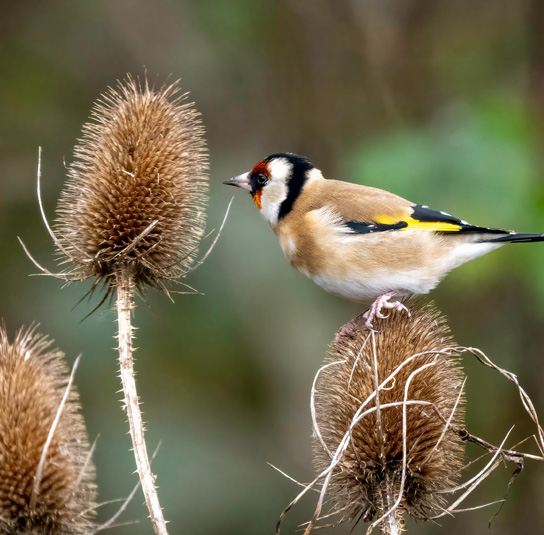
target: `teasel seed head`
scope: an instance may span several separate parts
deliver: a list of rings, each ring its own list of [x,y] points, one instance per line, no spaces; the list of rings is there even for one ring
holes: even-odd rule
[[[360,328],[354,337],[344,336],[332,343],[326,361],[330,366],[322,368],[316,384],[315,403],[315,417],[321,438],[314,432],[314,462],[319,473],[330,466],[335,453],[344,438],[344,448],[340,448],[338,463],[334,466],[326,492],[333,510],[339,513],[340,521],[355,520],[376,521],[391,511],[381,522],[383,533],[398,533],[402,528],[403,513],[422,519],[429,519],[444,503],[440,491],[451,488],[458,479],[463,464],[464,446],[452,427],[461,425],[464,419],[463,376],[450,332],[445,320],[431,304],[421,308],[411,307],[411,318],[403,311],[392,311],[388,319],[376,320],[374,336],[366,327]],[[378,391],[380,410],[376,409],[376,391]],[[370,411],[358,421],[357,416]],[[387,528],[388,521],[397,528]],[[406,414],[404,432],[403,410]]]
[[[51,348],[52,342],[45,336],[36,333],[34,328],[18,330],[13,343],[9,343],[5,327],[0,325],[0,533],[8,535],[87,535],[92,532],[92,521],[96,504],[95,475],[78,396],[72,385],[66,398],[69,375],[62,352]]]
[[[67,184],[58,204],[55,229],[61,256],[72,267],[67,271],[71,279],[96,278],[96,283],[105,282],[111,292],[115,284],[116,275],[122,267],[129,270],[138,290],[147,285],[166,291],[164,281],[177,279],[187,273],[193,263],[204,231],[208,184],[207,179],[207,157],[202,122],[192,103],[186,102],[186,95],[180,92],[179,81],[154,90],[145,78],[143,83],[129,76],[102,96],[91,111],[91,120],[82,127],[83,134],[74,150],[74,161],[69,167]]]

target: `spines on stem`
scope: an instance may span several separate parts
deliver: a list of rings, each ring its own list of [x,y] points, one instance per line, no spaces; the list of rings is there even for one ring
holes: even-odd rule
[[[95,279],[91,292],[102,281],[108,289],[103,300],[117,291],[119,327],[119,352],[125,403],[140,480],[156,535],[167,534],[166,525],[159,502],[146,450],[143,426],[134,377],[132,353],[132,329],[130,315],[135,290],[143,291],[147,285],[168,292],[166,282],[175,280],[191,271],[204,230],[208,183],[206,174],[207,166],[204,132],[199,116],[191,103],[186,103],[177,82],[154,89],[145,78],[143,83],[129,76],[114,89],[109,89],[95,105],[90,122],[83,126],[83,136],[75,150],[75,160],[69,168],[69,180],[58,204],[54,238],[63,262],[71,264],[67,271],[56,275],[71,281],[91,277]]]
[[[11,344],[4,326],[0,326],[0,533],[8,535],[86,535],[92,532],[92,520],[96,506],[96,488],[94,480],[94,470],[77,392],[73,386],[68,390],[70,380],[63,353],[56,349],[51,349],[52,342],[45,336],[37,334],[33,328],[19,330]]]
[[[331,345],[325,364],[336,363],[320,370],[315,396],[315,464],[320,473],[334,464],[326,492],[334,510],[341,511],[341,519],[381,520],[382,529],[386,529],[388,520],[395,520],[398,530],[402,529],[402,513],[406,512],[416,518],[427,519],[444,504],[440,491],[450,488],[459,478],[465,448],[452,427],[461,425],[464,417],[462,389],[463,377],[445,319],[430,304],[421,309],[411,306],[412,318],[403,312],[393,311],[388,319],[376,320],[376,333],[362,327],[354,337],[344,336]]]
[[[75,160],[69,167],[69,180],[58,205],[55,229],[61,245],[63,260],[71,264],[71,277],[94,277],[113,288],[119,266],[128,266],[139,290],[148,285],[165,290],[164,281],[177,279],[189,270],[194,260],[204,229],[207,198],[207,160],[203,126],[193,104],[185,101],[178,82],[155,89],[144,79],[143,83],[130,77],[107,91],[95,105],[91,114],[91,121],[84,125],[82,137],[74,151]]]

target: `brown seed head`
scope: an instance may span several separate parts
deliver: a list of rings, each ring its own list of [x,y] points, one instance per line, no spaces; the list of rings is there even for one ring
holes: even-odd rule
[[[115,283],[115,275],[123,265],[128,267],[139,290],[148,285],[165,290],[163,281],[176,279],[188,271],[195,257],[204,229],[207,198],[207,165],[203,126],[192,103],[184,103],[186,96],[181,94],[178,82],[155,89],[128,76],[116,89],[110,88],[95,105],[91,114],[91,121],[83,126],[83,136],[74,150],[75,161],[69,166],[69,178],[58,205],[56,227],[62,256],[68,256],[64,260],[72,263],[72,278],[97,277],[97,282],[105,281],[112,287]]]
[[[452,425],[460,425],[464,417],[463,400],[455,407],[462,387],[463,377],[456,354],[450,351],[448,356],[437,352],[454,346],[444,318],[430,304],[421,309],[412,306],[410,319],[405,312],[393,312],[387,320],[376,320],[375,326],[380,332],[375,334],[378,384],[395,374],[379,391],[380,412],[375,410],[362,418],[353,428],[345,449],[333,471],[327,493],[336,511],[342,510],[341,521],[351,519],[375,520],[387,512],[401,493],[402,497],[398,510],[425,520],[443,503],[438,491],[450,488],[457,481],[462,464],[464,448],[458,436],[444,422],[453,414]],[[325,444],[332,456],[346,434],[355,415],[376,407],[376,383],[372,335],[364,328],[358,331],[355,338],[343,337],[331,347],[325,363],[340,362],[322,370],[318,380],[315,398],[317,424]],[[320,473],[330,465],[331,457],[316,436],[314,442],[314,462]],[[405,482],[401,490],[403,459],[403,402],[407,383],[409,383],[406,408],[406,459]],[[424,401],[428,404],[408,404],[414,400]],[[396,401],[398,406],[383,407]],[[430,352],[416,357],[409,357],[424,352]]]
[[[89,457],[89,447],[77,393],[72,387],[49,445],[37,493],[35,491],[35,478],[43,451],[66,388],[68,375],[62,352],[50,349],[52,342],[32,329],[18,331],[13,344],[9,343],[5,328],[0,326],[0,533],[7,535],[79,535],[91,533],[96,495],[93,464]]]

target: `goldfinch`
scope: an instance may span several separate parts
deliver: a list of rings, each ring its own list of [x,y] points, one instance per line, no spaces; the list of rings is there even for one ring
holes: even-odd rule
[[[371,187],[328,179],[305,157],[290,153],[277,153],[269,156],[255,165],[252,170],[223,183],[249,190],[255,204],[278,237],[280,246],[292,265],[325,290],[342,297],[361,302],[375,301],[365,314],[367,327],[372,328],[373,317],[385,318],[382,309],[407,309],[401,302],[389,302],[392,297],[429,293],[448,272],[464,263],[509,243],[544,241],[543,234],[519,234],[512,231],[475,226],[444,212],[435,211],[424,205],[418,205],[386,191]]]

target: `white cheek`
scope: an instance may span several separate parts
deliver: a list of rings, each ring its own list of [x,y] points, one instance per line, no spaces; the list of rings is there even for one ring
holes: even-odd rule
[[[273,181],[263,188],[261,200],[261,213],[265,219],[272,225],[276,225],[281,204],[285,199],[287,195],[287,187],[284,181],[278,182]]]
[[[274,179],[276,181],[285,181],[290,174],[292,169],[292,165],[285,159],[281,158],[281,159],[272,160],[268,165],[268,169],[270,174]]]

